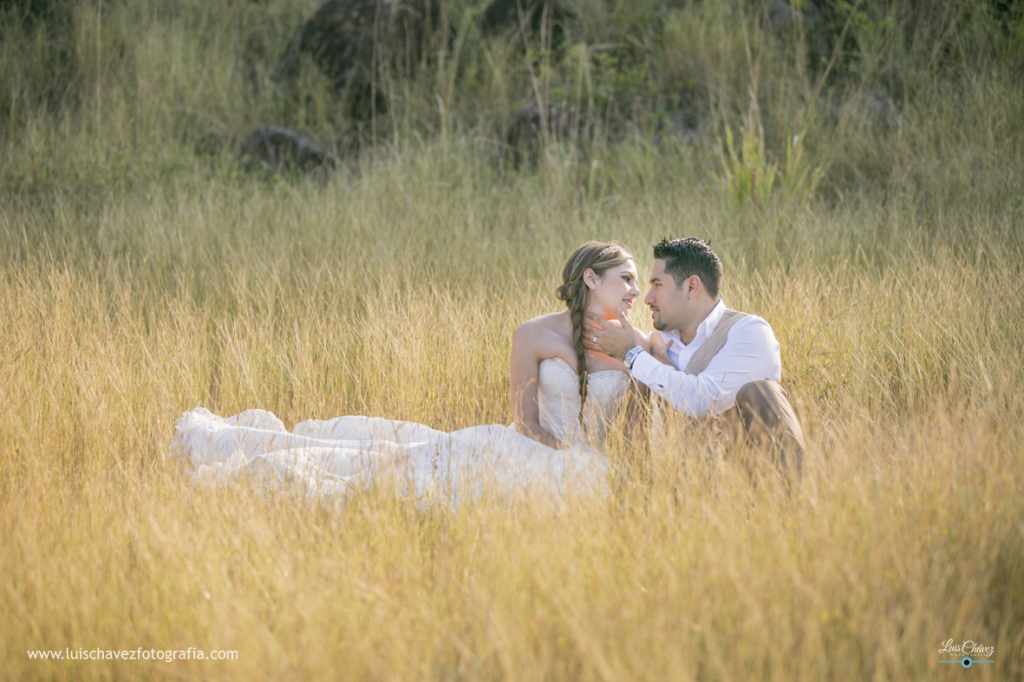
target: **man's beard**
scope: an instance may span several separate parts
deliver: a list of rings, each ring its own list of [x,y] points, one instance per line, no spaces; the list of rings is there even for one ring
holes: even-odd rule
[[[668,328],[668,325],[659,318],[658,320],[653,322],[654,328],[659,331],[663,331]]]

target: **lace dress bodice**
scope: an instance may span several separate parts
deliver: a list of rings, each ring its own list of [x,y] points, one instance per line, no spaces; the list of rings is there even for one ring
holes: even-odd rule
[[[539,367],[538,400],[541,425],[565,443],[576,444],[585,442],[596,444],[603,442],[609,425],[622,407],[629,388],[630,379],[625,372],[609,369],[588,374],[588,392],[582,429],[579,420],[580,406],[579,383],[576,373],[562,358],[543,359]]]

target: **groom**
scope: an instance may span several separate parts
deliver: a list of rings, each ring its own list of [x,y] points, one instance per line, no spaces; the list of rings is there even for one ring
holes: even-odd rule
[[[793,467],[800,474],[805,446],[801,427],[779,382],[781,375],[780,346],[767,322],[759,317],[727,309],[718,295],[723,276],[721,261],[707,243],[697,238],[663,240],[655,246],[649,291],[644,301],[651,309],[654,326],[660,333],[651,333],[649,350],[637,345],[633,329],[620,309],[618,316],[622,326],[600,325],[601,320],[589,314],[585,343],[589,348],[623,360],[634,378],[687,416],[699,419],[719,415],[739,419],[749,440],[767,445],[781,468]]]

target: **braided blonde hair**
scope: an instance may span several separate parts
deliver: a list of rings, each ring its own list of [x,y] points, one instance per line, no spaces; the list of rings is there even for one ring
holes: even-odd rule
[[[556,292],[559,299],[565,302],[570,313],[573,346],[577,356],[577,372],[581,404],[579,419],[582,426],[585,404],[588,390],[587,381],[586,349],[584,342],[586,315],[590,300],[590,291],[583,279],[588,268],[600,277],[608,270],[634,259],[631,253],[622,245],[616,242],[600,242],[592,241],[584,244],[574,251],[563,268],[563,282]]]

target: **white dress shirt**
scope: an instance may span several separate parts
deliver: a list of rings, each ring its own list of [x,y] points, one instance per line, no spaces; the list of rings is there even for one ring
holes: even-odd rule
[[[681,341],[678,331],[663,332],[666,339],[673,341],[666,352],[674,367],[663,364],[647,352],[640,353],[634,361],[631,372],[633,377],[689,416],[697,418],[720,414],[734,406],[736,394],[745,383],[760,379],[781,380],[780,346],[769,324],[762,318],[751,315],[736,322],[728,332],[725,344],[701,374],[687,375],[683,370],[696,352],[715,330],[726,309],[721,299],[697,329],[694,339],[687,345]]]

